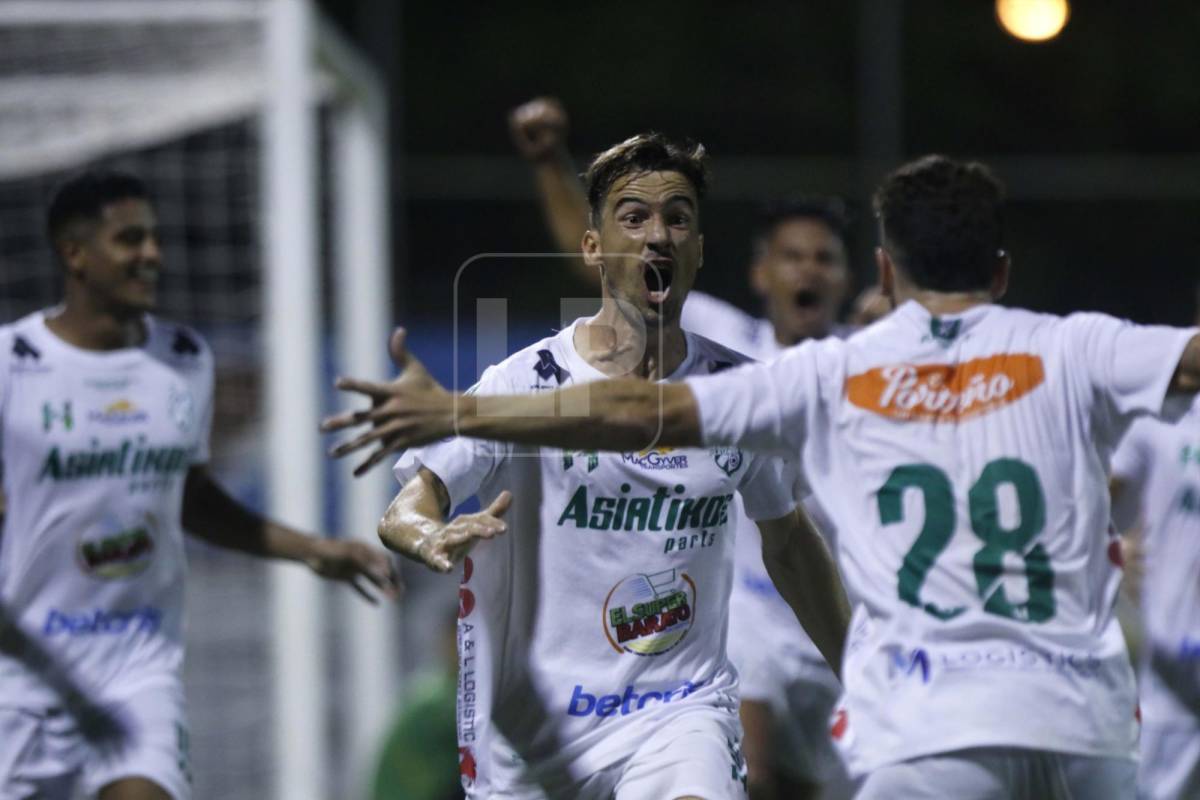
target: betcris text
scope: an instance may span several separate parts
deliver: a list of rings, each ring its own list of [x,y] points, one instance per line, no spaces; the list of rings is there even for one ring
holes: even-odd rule
[[[54,609],[49,611],[41,630],[42,635],[49,638],[62,636],[70,638],[138,633],[155,634],[161,626],[162,616],[160,609],[147,606],[126,611],[109,611],[98,609],[87,611],[62,611]]]
[[[602,718],[617,716],[626,716],[644,708],[649,704],[661,704],[683,699],[705,684],[686,681],[678,685],[658,691],[646,691],[638,693],[633,685],[627,685],[620,694],[598,694],[586,690],[580,685],[575,685],[567,710],[568,716],[579,717],[595,716]]]

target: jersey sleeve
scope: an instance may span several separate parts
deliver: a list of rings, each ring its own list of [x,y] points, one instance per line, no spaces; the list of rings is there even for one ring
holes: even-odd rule
[[[791,512],[796,506],[794,487],[796,483],[794,463],[781,457],[752,454],[747,471],[738,487],[746,514],[751,519],[755,521],[777,519]]]
[[[700,291],[691,291],[682,309],[680,324],[686,330],[700,335],[715,342],[730,345],[743,341],[752,333],[756,320],[734,305]]]
[[[406,451],[394,465],[393,474],[402,486],[411,480],[423,466],[438,476],[448,490],[451,511],[476,494],[479,490],[503,465],[511,457],[512,445],[505,443],[461,437],[454,437]],[[468,393],[482,395],[511,393],[512,389],[498,367],[489,367]]]
[[[1111,476],[1122,484],[1122,489],[1114,499],[1112,510],[1113,519],[1119,530],[1126,530],[1135,524],[1141,509],[1141,497],[1153,463],[1153,444],[1150,437],[1150,426],[1157,423],[1144,418],[1134,423],[1122,439],[1113,454],[1111,462]]]
[[[772,362],[747,364],[712,375],[690,378],[686,382],[694,394],[699,410],[702,440],[705,445],[734,445],[752,450],[795,457],[805,438],[808,414],[818,401],[821,385],[818,367],[816,343],[807,342],[789,350]]]
[[[1084,372],[1095,393],[1104,400],[1115,418],[1128,418],[1138,414],[1164,415],[1169,410],[1166,404],[1168,389],[1188,341],[1197,333],[1197,329],[1185,329],[1163,326],[1140,326],[1102,314],[1088,313],[1069,316],[1065,324],[1072,357]]]
[[[1140,422],[1134,424],[1120,442],[1112,457],[1111,471],[1114,478],[1134,483],[1141,483],[1145,478],[1150,468],[1152,455],[1149,451],[1150,443],[1147,436],[1148,426]]]

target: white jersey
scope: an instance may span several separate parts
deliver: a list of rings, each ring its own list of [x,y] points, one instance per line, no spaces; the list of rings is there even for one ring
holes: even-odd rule
[[[38,647],[83,688],[101,689],[154,670],[176,670],[181,662],[184,554],[180,523],[181,498],[187,468],[207,460],[213,378],[212,356],[194,331],[146,316],[147,339],[142,347],[92,352],[69,345],[49,330],[40,311],[0,329],[0,454],[6,503],[0,542],[0,603]],[[55,693],[20,660],[0,654],[0,696],[29,705],[57,705]]]
[[[1107,556],[1110,508],[1106,481],[1111,450],[1135,415],[1161,413],[1171,377],[1192,331],[1138,327],[1095,313],[1062,318],[988,305],[938,319],[913,301],[846,341],[830,339],[795,346],[777,360],[688,381],[698,400],[705,442],[799,453],[803,475],[833,517],[839,533],[839,562],[851,596],[859,601],[848,640],[844,671],[845,693],[834,731],[854,773],[922,755],[983,746],[1012,746],[1079,754],[1133,758],[1137,737],[1135,685],[1125,643],[1112,612],[1121,573]]]
[[[784,649],[796,655],[795,662],[804,664],[808,672],[832,675],[823,657],[776,588],[762,560],[761,537],[756,525],[740,512],[735,552],[735,572],[731,603],[731,624],[748,630],[749,635],[734,637],[737,642],[770,642],[773,649]],[[775,337],[773,324],[768,320],[756,318],[727,302],[701,292],[690,292],[683,308],[681,322],[682,327],[725,345],[758,361],[771,361],[786,349]],[[802,490],[797,498],[832,545],[837,540],[833,524],[815,496]],[[752,676],[748,677],[738,654],[731,645],[731,657],[742,673],[743,697],[765,702],[773,693],[775,687],[759,686]],[[849,334],[849,330],[839,327],[832,334],[842,339]]]
[[[406,483],[422,464],[440,477],[449,492],[452,508],[476,494],[485,505],[505,488],[514,492],[506,536],[478,544],[464,564],[459,627],[460,675],[459,716],[460,759],[467,787],[478,797],[533,776],[554,796],[575,790],[571,781],[614,765],[634,751],[648,733],[701,705],[736,713],[736,674],[727,661],[725,648],[734,541],[732,498],[739,492],[750,515],[761,520],[782,517],[795,507],[779,461],[728,448],[656,449],[638,453],[569,452],[519,448],[492,442],[455,438],[406,454],[396,466],[397,479]],[[531,394],[606,377],[578,355],[572,342],[577,323],[488,369],[475,389],[486,414],[485,394]],[[669,380],[717,371],[745,361],[745,357],[689,332],[686,358]]]
[[[1145,638],[1141,693],[1143,717],[1147,724],[1165,725],[1182,720],[1195,720],[1200,691],[1200,403],[1175,425],[1152,419],[1138,420],[1121,442],[1112,460],[1113,475],[1128,484],[1126,491],[1142,513],[1147,572],[1141,588],[1141,615]]]

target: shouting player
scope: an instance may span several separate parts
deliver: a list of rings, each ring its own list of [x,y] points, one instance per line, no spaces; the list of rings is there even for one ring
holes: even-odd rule
[[[738,672],[749,790],[751,800],[802,799],[820,795],[827,800],[849,795],[851,788],[827,731],[841,685],[776,591],[763,565],[757,526],[739,512],[728,653]],[[762,212],[753,236],[753,254],[747,277],[762,303],[767,318],[757,319],[731,304],[699,291],[690,292],[682,311],[681,326],[763,362],[802,340],[849,333],[835,321],[850,284],[846,239],[848,223],[843,203],[831,198],[798,198],[771,204]],[[576,251],[587,229],[587,197],[575,174],[565,144],[568,121],[564,107],[554,98],[536,98],[512,110],[509,120],[514,145],[533,168],[537,190],[549,228],[562,252]],[[806,509],[827,537],[835,531],[815,496],[802,497]],[[597,272],[577,258],[570,263],[583,266],[582,278],[596,280]]]
[[[562,389],[550,395],[478,398],[447,394],[411,356],[390,386],[371,386],[373,430],[347,445],[355,448],[377,441],[388,452],[450,434],[574,449],[623,449],[656,435],[658,446],[723,446],[791,452],[838,527],[839,560],[850,594],[859,601],[843,660],[844,697],[833,732],[855,774],[867,774],[861,798],[1130,798],[1136,780],[1137,698],[1127,648],[1112,611],[1121,571],[1108,558],[1107,460],[1134,418],[1169,413],[1168,395],[1200,390],[1200,338],[1195,329],[1140,327],[1097,313],[1060,317],[998,306],[1011,266],[1002,246],[1002,188],[984,165],[930,155],[902,167],[887,177],[874,197],[882,241],[876,252],[882,289],[899,306],[888,317],[849,339],[803,343],[774,361],[660,386],[620,380]],[[548,409],[581,409],[587,416],[524,416]]]
[[[1138,796],[1147,800],[1182,800],[1200,796],[1200,567],[1200,407],[1196,405],[1175,425],[1152,419],[1138,420],[1121,442],[1112,459],[1114,504],[1141,520],[1140,548],[1145,558],[1139,601],[1144,636],[1139,669],[1139,694],[1143,721]]]
[[[620,798],[733,798],[745,796],[734,674],[725,649],[736,518],[732,501],[736,492],[762,532],[766,565],[787,590],[784,597],[834,663],[849,615],[834,565],[819,535],[794,508],[791,480],[783,480],[781,462],[731,447],[657,448],[650,437],[618,454],[598,453],[595,448],[539,451],[456,438],[405,454],[395,471],[404,486],[381,523],[380,535],[389,546],[444,571],[472,540],[485,539],[464,563],[459,641],[460,661],[459,735],[465,782],[471,797]],[[703,150],[652,134],[633,137],[597,157],[587,173],[591,226],[583,240],[584,259],[602,275],[603,309],[488,369],[472,394],[486,404],[487,395],[521,392],[536,402],[551,390],[627,375],[650,387],[729,368],[746,358],[679,327],[680,312],[702,261],[700,206],[706,183]],[[486,510],[446,522],[447,512],[477,493]]]
[[[320,539],[267,521],[232,500],[206,471],[213,386],[211,351],[193,330],[151,316],[162,262],[155,215],[143,183],[128,174],[92,172],[67,181],[55,194],[48,212],[48,234],[65,271],[64,303],[0,328],[0,447],[5,503],[0,548],[0,626],[6,646],[0,648],[0,797],[70,798],[76,785],[104,800],[181,799],[190,795],[181,676],[184,556],[181,528],[211,543],[251,554],[304,562],[322,577],[346,581],[370,598],[358,581],[366,579],[391,596],[396,589],[389,555],[359,542]],[[80,693],[123,731],[97,750],[89,728],[95,714],[78,714]]]

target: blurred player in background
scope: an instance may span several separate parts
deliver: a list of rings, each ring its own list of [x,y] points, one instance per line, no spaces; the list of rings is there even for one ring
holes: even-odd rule
[[[1138,796],[1146,800],[1178,800],[1200,797],[1200,406],[1195,406],[1175,425],[1152,419],[1137,420],[1120,444],[1112,460],[1114,508],[1118,519],[1139,520],[1139,548],[1145,562],[1138,600],[1144,640],[1139,666],[1142,730]]]
[[[554,447],[622,449],[658,431],[660,444],[684,447],[725,445],[798,454],[805,477],[838,526],[840,563],[851,595],[858,601],[841,672],[846,689],[833,732],[855,775],[866,775],[859,800],[960,797],[984,800],[1102,800],[1134,797],[1138,730],[1136,688],[1126,645],[1113,612],[1121,572],[1109,557],[1108,459],[1135,418],[1176,414],[1175,396],[1200,390],[1200,336],[1195,329],[1136,326],[1102,314],[1046,315],[994,305],[1007,286],[1010,262],[1003,248],[1003,189],[984,165],[932,155],[904,165],[886,178],[875,195],[881,242],[876,254],[883,290],[898,308],[851,339],[801,343],[770,364],[752,364],[656,387],[622,379],[568,388],[534,398],[450,396],[410,357],[391,385],[371,387],[373,432],[354,441],[356,447],[380,443],[372,457],[456,433],[460,435]],[[552,413],[586,406],[586,418]]]
[[[736,540],[736,564],[730,612],[729,655],[738,671],[749,787],[751,800],[849,796],[851,787],[829,734],[830,720],[842,687],[773,586],[763,564],[758,528],[740,512]],[[682,327],[763,362],[801,341],[849,332],[835,321],[852,282],[847,259],[848,222],[843,202],[830,198],[799,198],[772,204],[762,211],[752,242],[753,250],[748,276],[752,287],[762,301],[767,318],[757,319],[733,305],[697,290],[689,293],[682,312]],[[536,98],[511,111],[510,128],[517,150],[532,164],[544,215],[561,251],[574,252],[586,231],[588,200],[575,174],[565,144],[568,121],[565,109],[553,98]],[[835,530],[817,499],[811,496],[800,498],[822,532],[832,538]]]
[[[736,492],[762,532],[764,559],[792,608],[832,660],[843,639],[847,610],[835,567],[821,538],[796,508],[781,462],[732,448],[634,448],[618,455],[585,450],[539,451],[454,439],[406,453],[395,470],[404,486],[379,529],[388,545],[443,571],[472,539],[490,539],[509,525],[510,535],[478,544],[465,563],[460,628],[460,738],[470,796],[628,799],[697,797],[715,800],[745,796],[734,676],[725,648],[733,559]],[[725,370],[746,357],[680,328],[680,313],[702,262],[700,202],[706,186],[703,150],[651,134],[632,138],[599,155],[587,171],[591,225],[582,241],[585,262],[602,275],[603,309],[487,370],[473,392],[484,402],[487,394],[520,392],[531,395],[626,374],[650,384]],[[448,511],[477,493],[486,511],[445,522]],[[402,345],[394,344],[394,357],[404,360]]]
[[[190,797],[187,734],[181,678],[184,551],[181,528],[212,544],[260,556],[300,561],[325,578],[346,581],[372,601],[363,580],[393,597],[397,587],[389,555],[359,542],[322,539],[268,521],[231,499],[206,471],[214,367],[209,349],[195,331],[152,316],[162,262],[155,214],[144,184],[127,174],[88,172],[68,181],[56,193],[47,212],[51,244],[66,273],[63,304],[0,328],[0,441],[5,505],[0,543],[0,603],[9,617],[6,641],[29,640],[31,646],[0,649],[0,797],[70,798],[77,786],[106,800]],[[94,749],[74,698],[67,698],[46,675],[46,660],[122,730],[101,749]]]

